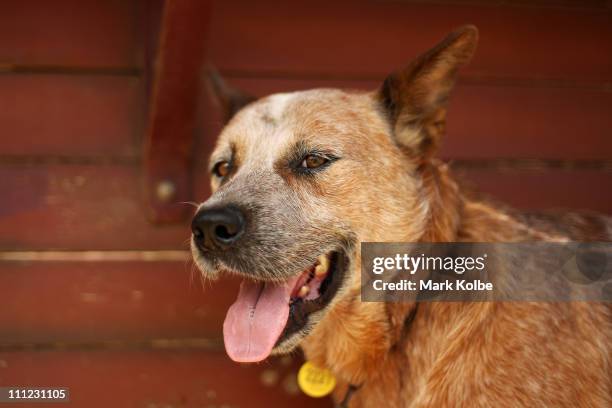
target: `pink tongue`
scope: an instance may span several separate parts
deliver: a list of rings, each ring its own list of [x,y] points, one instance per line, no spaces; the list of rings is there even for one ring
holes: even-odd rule
[[[242,281],[237,299],[228,311],[223,326],[224,340],[226,351],[230,358],[237,362],[258,362],[268,357],[287,323],[289,312],[289,305],[291,292],[299,276],[282,284],[262,283],[257,283],[249,281]]]

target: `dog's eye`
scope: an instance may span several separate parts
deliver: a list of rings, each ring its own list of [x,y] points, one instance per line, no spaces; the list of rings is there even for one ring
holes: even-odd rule
[[[319,167],[325,164],[329,161],[328,159],[324,157],[319,155],[314,155],[312,154],[305,157],[302,162],[301,165],[302,168],[314,169]]]
[[[227,176],[231,170],[230,163],[226,161],[220,161],[214,165],[213,170],[214,175],[220,178],[223,178]]]

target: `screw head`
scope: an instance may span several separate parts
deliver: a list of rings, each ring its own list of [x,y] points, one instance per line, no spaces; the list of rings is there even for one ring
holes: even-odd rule
[[[168,203],[170,201],[175,197],[176,193],[176,187],[175,183],[169,180],[163,180],[157,183],[156,190],[156,196],[159,201],[164,203]]]

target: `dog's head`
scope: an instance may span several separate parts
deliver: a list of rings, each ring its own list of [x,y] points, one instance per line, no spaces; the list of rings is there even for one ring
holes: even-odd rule
[[[200,206],[193,220],[192,251],[197,264],[205,275],[213,278],[222,273],[233,273],[244,277],[237,300],[228,311],[224,326],[226,351],[235,361],[259,361],[271,354],[292,350],[359,282],[359,243],[365,241],[414,241],[420,239],[428,221],[429,205],[422,192],[421,166],[429,160],[444,129],[445,106],[459,67],[467,62],[474,52],[477,40],[477,29],[467,26],[453,33],[434,48],[413,61],[406,69],[390,75],[377,92],[351,92],[332,89],[323,89],[272,95],[258,100],[240,99],[237,92],[228,89],[218,77],[211,81],[228,110],[228,122],[221,134],[211,160],[213,195]]]

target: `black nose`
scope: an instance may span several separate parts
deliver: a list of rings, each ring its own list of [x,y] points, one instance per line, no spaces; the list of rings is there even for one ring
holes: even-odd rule
[[[227,249],[237,241],[244,231],[245,225],[244,217],[240,211],[233,207],[223,207],[225,208],[207,209],[200,210],[194,217],[192,221],[192,230],[195,241],[201,247],[211,251]]]

